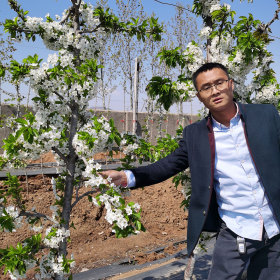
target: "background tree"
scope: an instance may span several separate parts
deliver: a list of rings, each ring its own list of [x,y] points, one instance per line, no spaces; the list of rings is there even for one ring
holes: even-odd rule
[[[179,55],[183,55],[184,49],[187,44],[195,40],[198,40],[198,35],[199,31],[197,25],[196,20],[193,16],[189,5],[185,5],[181,2],[177,2],[175,8],[176,12],[169,25],[170,26],[169,37],[172,44],[168,49],[178,48]],[[184,93],[180,98],[177,104],[178,108],[178,125],[185,126],[183,115],[184,114],[183,109],[183,102],[188,101],[188,97]],[[181,67],[177,67],[173,69],[172,76],[169,77],[173,80],[176,79],[176,76],[184,75],[184,71]]]
[[[133,91],[134,69],[134,62],[136,57],[140,57],[142,61],[143,57],[144,42],[140,42],[134,37],[127,37],[122,34],[118,34],[115,44],[119,61],[119,67],[121,75],[121,83],[123,88],[124,94],[128,94],[129,98],[129,105],[126,105],[126,100],[124,96],[124,109],[126,106],[132,110],[133,108]],[[135,22],[137,17],[141,22],[145,16],[144,9],[141,0],[116,0],[117,9],[116,13],[122,21],[125,18],[133,18]]]
[[[160,58],[161,54],[165,53],[165,50],[169,50],[174,48],[178,48],[179,53],[182,53],[186,44],[197,38],[198,31],[197,26],[196,19],[192,16],[190,8],[181,2],[177,2],[175,6],[176,11],[174,17],[172,17],[170,21],[164,24],[164,33],[160,42],[152,42],[146,44],[146,54],[147,58],[146,63],[148,64],[145,69],[145,73],[150,73],[145,77],[149,79],[152,77],[164,77],[168,81],[172,81],[182,74],[182,70],[181,67],[170,65],[164,60]],[[161,103],[155,103],[155,107],[152,106],[153,102],[152,97],[148,94],[147,101],[148,120],[152,118],[152,114],[150,114],[150,108],[156,109],[159,113],[159,125],[158,129],[159,137],[162,137],[163,119],[168,123],[166,116],[168,112],[162,105]],[[179,116],[178,125],[182,125],[183,117],[183,103],[188,98],[184,93],[178,103],[178,108]],[[151,134],[149,122],[145,125]],[[145,80],[145,88],[148,83],[149,82]],[[168,86],[167,87],[166,86],[168,92]]]
[[[5,76],[5,69],[13,58],[13,53],[15,50],[14,44],[10,38],[7,38],[5,41],[3,34],[0,33],[0,55],[1,67],[2,71],[0,73],[0,116],[1,114],[2,115],[2,94],[6,95],[4,90],[2,88],[2,83],[10,79],[10,77]],[[4,26],[2,25],[4,24],[0,23],[0,27]],[[2,120],[2,116],[1,116],[1,118]]]
[[[119,56],[116,50],[116,43],[115,45],[116,38],[116,34],[108,34],[108,35],[105,41],[103,37],[103,47],[98,56],[99,62],[102,66],[99,70],[99,75],[96,98],[102,98],[102,107],[104,110],[108,110],[110,106],[110,95],[116,90],[118,81]],[[108,0],[100,0],[96,2],[96,6],[101,6],[104,10],[109,8],[108,4]],[[99,39],[102,40],[102,38]]]
[[[170,81],[164,83],[159,80],[152,79],[148,87],[150,95],[157,98],[168,109],[174,101],[179,100],[179,95],[178,88],[180,88],[182,93],[187,96],[195,96],[195,90],[191,82],[191,75],[203,62],[210,61],[220,62],[229,68],[230,74],[234,80],[236,85],[235,90],[235,97],[239,100],[249,103],[256,102],[268,102],[278,105],[279,85],[277,82],[274,72],[270,66],[272,62],[272,54],[266,48],[272,40],[269,35],[269,27],[278,16],[279,7],[270,23],[264,24],[254,18],[252,14],[240,17],[239,20],[235,21],[235,12],[231,10],[230,5],[228,4],[221,5],[219,0],[211,1],[205,1],[195,0],[193,6],[193,10],[196,15],[202,17],[204,25],[200,32],[200,36],[202,44],[194,42],[188,44],[182,55],[178,49],[168,50],[161,53],[161,59],[169,65],[173,67],[180,66],[183,70],[183,75],[173,82],[172,87]],[[169,87],[171,93],[168,97],[162,89],[164,85]],[[254,76],[250,80],[250,75]]]

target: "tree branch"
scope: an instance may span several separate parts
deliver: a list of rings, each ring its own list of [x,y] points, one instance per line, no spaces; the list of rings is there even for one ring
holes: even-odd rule
[[[280,6],[275,12],[274,16],[271,21],[267,23],[264,27],[263,31],[264,33],[275,20],[279,20],[279,15],[278,17],[280,10]]]
[[[26,211],[22,210],[19,215],[21,216],[30,217],[42,218],[46,219],[50,221],[52,221],[49,217],[44,214],[35,212],[33,213]]]
[[[157,2],[161,4],[173,6],[177,8],[186,10],[192,13],[193,13],[193,11],[189,9],[175,4],[164,2],[157,0],[153,0],[156,2]]]
[[[74,25],[74,30],[75,34],[79,29],[80,31],[79,15],[79,9],[81,2],[81,0],[71,0],[71,1],[73,5],[72,9],[73,7],[74,19],[73,21]]]
[[[57,96],[62,100],[66,99],[60,94],[56,91],[54,91],[54,94]]]
[[[87,29],[81,30],[77,30],[78,35],[79,34],[92,33],[93,33],[97,31],[101,26],[101,24],[97,25],[94,29],[91,30]]]
[[[64,162],[66,162],[66,158],[57,147],[52,147],[52,150],[59,155]]]
[[[19,9],[22,7],[18,4],[16,0],[8,0],[10,6],[12,10],[14,10],[23,21],[25,21],[25,17],[24,16],[21,12],[23,11]]]
[[[68,11],[67,16],[66,14],[65,18],[63,18],[60,22],[61,25],[65,23],[73,12],[74,12],[74,7],[72,6]]]
[[[9,92],[3,89],[1,89],[3,93],[11,97],[14,97],[15,93]]]
[[[75,202],[71,205],[71,209],[73,209],[78,202],[86,196],[88,196],[89,195],[97,192],[97,190],[91,190],[93,191],[89,191],[80,196],[76,198]]]

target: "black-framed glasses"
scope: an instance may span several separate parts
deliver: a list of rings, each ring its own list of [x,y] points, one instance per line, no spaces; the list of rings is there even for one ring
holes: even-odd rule
[[[206,94],[208,94],[212,93],[214,86],[217,90],[221,90],[219,91],[226,89],[227,85],[227,82],[231,80],[232,79],[227,79],[229,80],[220,80],[211,85],[206,86],[199,90],[198,93],[202,92]]]

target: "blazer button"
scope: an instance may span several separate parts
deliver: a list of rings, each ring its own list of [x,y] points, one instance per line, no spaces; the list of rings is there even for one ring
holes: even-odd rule
[[[208,188],[211,189],[211,188],[210,184]]]
[[[203,213],[204,217],[206,215],[206,211],[204,209]]]

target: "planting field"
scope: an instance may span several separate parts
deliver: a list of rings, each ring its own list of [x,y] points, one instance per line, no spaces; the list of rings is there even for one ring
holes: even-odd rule
[[[142,208],[142,220],[147,231],[134,236],[130,236],[124,239],[118,239],[114,236],[108,223],[105,219],[105,211],[101,208],[97,208],[85,198],[76,205],[73,211],[71,222],[73,222],[75,229],[71,227],[71,243],[69,243],[69,254],[73,253],[76,263],[74,273],[119,262],[125,259],[137,263],[142,263],[164,257],[165,255],[174,253],[186,247],[185,243],[175,246],[172,244],[186,239],[187,214],[180,206],[183,196],[180,189],[176,190],[171,179],[162,183],[140,189],[134,189],[125,197],[129,201],[138,202]],[[53,193],[51,183],[51,176],[46,176],[39,175],[32,177],[28,177],[27,182],[25,176],[21,176],[21,185],[24,190],[23,194],[27,210],[36,205],[37,211],[51,215],[50,207],[53,202]],[[29,233],[27,228],[21,228],[17,232],[11,233],[5,233],[1,232],[0,237],[1,248],[5,247],[9,245],[13,245],[27,237]],[[161,246],[166,246],[165,250],[160,253],[150,252]],[[44,161],[52,160],[51,158],[45,157]],[[82,191],[87,192],[88,188],[83,188]],[[0,274],[0,279],[5,279],[3,275]],[[29,279],[33,279],[31,275]]]

